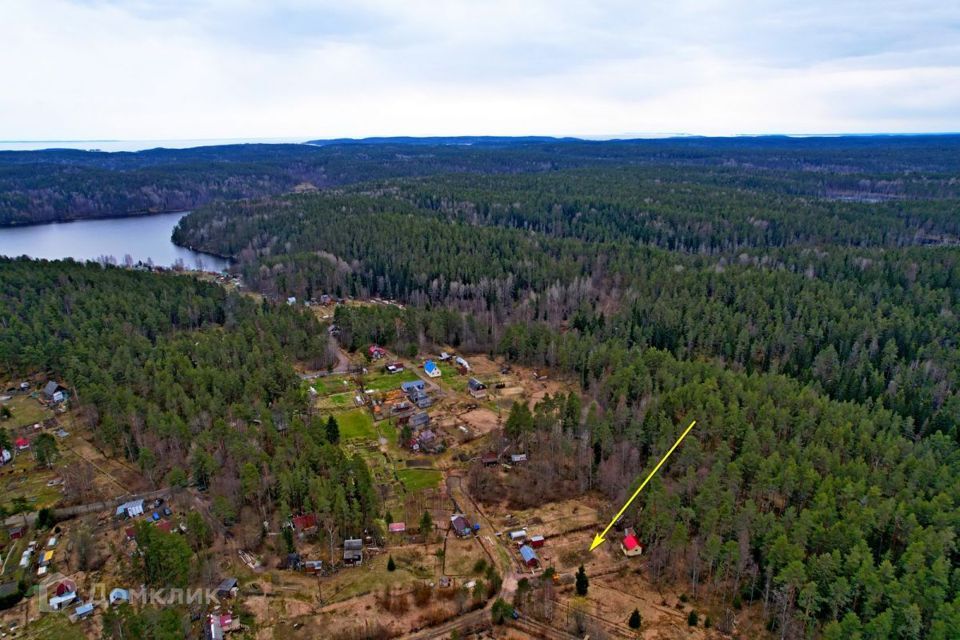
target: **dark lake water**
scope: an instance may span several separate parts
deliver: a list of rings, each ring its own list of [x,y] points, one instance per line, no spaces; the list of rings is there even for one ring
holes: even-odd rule
[[[0,229],[0,255],[52,259],[73,258],[77,260],[98,260],[104,256],[111,256],[121,265],[128,254],[134,261],[151,262],[157,266],[174,267],[179,259],[186,268],[218,271],[226,268],[228,262],[223,259],[176,246],[171,240],[172,230],[186,212],[135,217],[58,223]]]

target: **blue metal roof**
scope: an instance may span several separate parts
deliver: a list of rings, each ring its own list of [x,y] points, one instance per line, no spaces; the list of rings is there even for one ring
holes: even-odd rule
[[[537,556],[532,547],[525,545],[520,548],[520,553],[525,563],[528,563],[532,560],[538,560]]]
[[[437,365],[431,360],[427,360],[424,365],[424,370],[428,373],[437,369]]]

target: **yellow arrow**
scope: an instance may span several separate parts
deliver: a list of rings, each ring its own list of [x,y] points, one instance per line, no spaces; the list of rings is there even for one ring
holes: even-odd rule
[[[673,445],[660,460],[657,464],[626,503],[614,517],[604,530],[600,534],[596,535],[590,547],[590,552],[606,541],[604,537],[613,526],[619,518],[623,515],[630,505],[683,440],[697,422],[694,419]]]

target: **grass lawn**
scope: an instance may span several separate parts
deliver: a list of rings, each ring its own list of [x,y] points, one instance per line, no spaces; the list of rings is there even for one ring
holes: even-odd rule
[[[396,374],[390,374],[378,372],[367,375],[364,379],[364,388],[377,391],[385,391],[398,388],[404,382],[420,380],[419,376],[413,370],[405,369],[404,371]]]
[[[11,411],[12,417],[0,423],[4,427],[16,429],[17,428],[34,424],[52,416],[53,412],[48,410],[40,404],[37,400],[25,395],[15,395],[8,401],[4,403]]]
[[[397,474],[404,486],[408,492],[414,492],[429,488],[434,488],[439,485],[442,475],[440,471],[433,469],[424,469],[409,468],[397,470]]]
[[[319,396],[323,396],[331,394],[350,390],[352,386],[347,378],[341,375],[321,377],[308,381],[305,386],[311,386],[317,391]]]
[[[65,614],[48,614],[43,616],[36,621],[23,628],[21,638],[30,638],[43,639],[56,638],[60,640],[83,640],[87,637],[84,631],[85,624],[71,624]]]
[[[470,376],[461,376],[455,366],[449,363],[437,363],[443,375],[439,379],[442,386],[446,387],[458,392],[465,392],[467,387],[467,382]]]
[[[364,438],[373,439],[377,439],[377,434],[374,424],[373,419],[365,409],[356,409],[338,414],[336,418],[340,428],[340,434],[343,439]]]
[[[379,426],[380,433],[387,441],[392,448],[396,448],[398,442],[400,430],[397,428],[392,419],[381,422]]]

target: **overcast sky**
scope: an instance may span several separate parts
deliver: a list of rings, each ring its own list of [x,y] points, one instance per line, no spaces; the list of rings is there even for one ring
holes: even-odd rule
[[[484,134],[607,135],[667,133],[721,134],[754,133],[923,132],[960,131],[960,2],[953,0],[740,0],[617,0],[598,2],[555,0],[335,0],[0,0],[0,139],[130,139]]]

